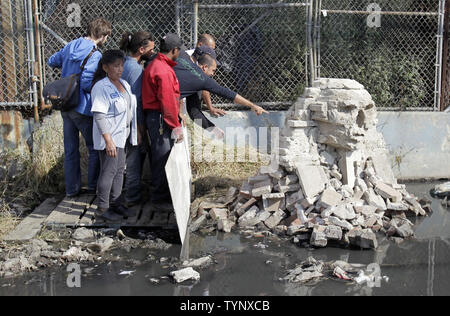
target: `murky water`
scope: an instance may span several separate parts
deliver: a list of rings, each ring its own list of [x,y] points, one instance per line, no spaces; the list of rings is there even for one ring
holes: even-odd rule
[[[407,185],[409,191],[419,196],[426,196],[433,200],[433,213],[431,217],[418,219],[416,228],[416,239],[398,244],[385,240],[380,240],[379,248],[375,251],[366,251],[330,248],[312,250],[299,248],[287,242],[253,238],[249,239],[237,234],[219,234],[204,237],[192,236],[190,241],[191,257],[197,257],[206,253],[214,253],[216,264],[201,271],[201,280],[195,284],[191,283],[176,285],[165,279],[158,284],[151,283],[150,278],[158,278],[167,274],[173,269],[159,263],[153,262],[136,267],[131,263],[116,262],[96,266],[92,264],[82,264],[81,288],[69,288],[66,283],[67,276],[66,267],[62,267],[28,274],[20,278],[0,280],[0,295],[192,295],[368,295],[450,295],[450,211],[442,207],[439,199],[432,199],[428,192],[436,183],[415,183]],[[294,267],[309,256],[325,261],[340,260],[363,264],[377,263],[380,267],[382,276],[388,277],[374,287],[359,285],[333,279],[322,280],[311,285],[291,284],[277,280],[285,275],[285,271]],[[168,251],[157,253],[158,257],[178,257],[181,245],[174,245]],[[148,255],[147,251],[137,250],[125,256],[144,262]],[[124,271],[135,271],[130,275],[119,275]],[[262,243],[266,248],[259,247]]]

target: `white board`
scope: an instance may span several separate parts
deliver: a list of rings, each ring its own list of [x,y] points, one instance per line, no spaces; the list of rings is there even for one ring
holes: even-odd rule
[[[165,168],[169,187],[180,237],[180,238],[184,246],[190,214],[191,195],[192,179],[190,161],[190,152],[187,132],[186,128],[183,128],[183,132],[184,138],[183,142],[174,144]]]

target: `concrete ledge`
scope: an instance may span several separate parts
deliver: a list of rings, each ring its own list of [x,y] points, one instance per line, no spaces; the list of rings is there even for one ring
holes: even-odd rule
[[[391,154],[391,159],[394,172],[397,177],[402,180],[433,179],[450,178],[450,113],[434,112],[378,112],[378,129],[384,136],[386,143]]]
[[[384,136],[388,148],[391,154],[390,158],[395,175],[400,180],[437,179],[450,179],[450,113],[436,112],[386,112],[378,111],[378,129]],[[224,130],[228,127],[282,127],[285,122],[286,111],[272,112],[268,115],[258,117],[252,112],[239,111],[229,112],[226,116],[219,118],[212,118],[207,114],[208,118]],[[255,147],[258,146],[253,143],[251,145]]]

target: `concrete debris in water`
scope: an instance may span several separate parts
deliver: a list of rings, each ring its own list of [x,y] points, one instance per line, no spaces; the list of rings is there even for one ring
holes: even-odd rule
[[[258,174],[245,181],[240,190],[234,201],[229,200],[228,210],[210,210],[211,217],[222,220],[220,227],[224,231],[225,221],[234,221],[243,231],[253,227],[264,231],[268,230],[280,235],[288,235],[304,243],[305,235],[309,235],[309,244],[316,247],[325,247],[331,243],[362,248],[377,248],[377,232],[396,238],[407,238],[413,236],[413,226],[410,221],[396,222],[411,216],[427,216],[431,211],[431,203],[425,203],[406,191],[405,186],[397,183],[392,170],[383,136],[377,130],[377,112],[371,96],[357,81],[344,79],[321,79],[314,82],[289,110],[280,139],[279,160],[274,156],[269,166],[262,167]]]
[[[450,195],[450,182],[446,182],[435,186],[430,192],[432,196],[436,196],[445,200],[445,203],[442,204],[445,206],[447,206]]]
[[[207,256],[201,258],[188,260],[183,262],[183,266],[186,267],[199,268],[203,268],[211,265],[214,264],[214,261],[211,256]]]
[[[200,274],[191,267],[189,267],[176,271],[170,272],[170,276],[173,278],[176,283],[181,283],[188,280],[192,280],[196,281],[200,280]]]
[[[351,264],[344,261],[325,262],[319,261],[311,257],[309,257],[294,268],[295,269],[288,270],[286,276],[279,279],[282,281],[286,281],[292,283],[306,283],[312,281],[316,281],[322,278],[335,278],[347,281],[355,282],[358,284],[362,284],[366,283],[369,286],[379,286],[381,281],[384,280],[387,282],[389,278],[381,276],[381,270],[377,264],[366,265],[358,264]]]

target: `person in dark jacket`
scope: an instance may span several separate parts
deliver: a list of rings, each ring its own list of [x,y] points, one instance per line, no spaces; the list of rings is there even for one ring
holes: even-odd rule
[[[214,131],[219,137],[223,137],[223,132],[219,130],[215,126],[201,111],[201,91],[207,91],[225,98],[237,104],[248,107],[258,115],[268,112],[241,96],[237,93],[229,89],[219,85],[215,80],[211,78],[214,74],[217,66],[216,56],[214,50],[203,45],[200,50],[204,52],[198,58],[197,64],[192,61],[189,55],[185,52],[181,52],[178,59],[178,63],[174,68],[176,74],[179,81],[180,87],[181,98],[186,98],[187,111],[191,119],[196,122],[201,121],[202,128]]]
[[[142,80],[143,70],[142,63],[149,60],[154,54],[155,43],[150,33],[143,31],[139,31],[134,33],[127,32],[123,34],[120,46],[121,50],[127,53],[123,71],[122,78],[130,84],[133,93],[137,99],[138,146],[132,146],[128,139],[126,149],[126,166],[125,189],[125,201],[128,207],[138,204],[141,200],[141,180],[143,163],[145,159],[147,150],[146,145],[146,136],[145,121],[143,112],[141,92],[142,88]]]
[[[99,158],[98,154],[93,147],[93,138],[92,134],[93,126],[93,120],[91,110],[91,97],[90,93],[94,74],[97,69],[98,63],[101,58],[101,53],[96,49],[104,45],[111,33],[111,26],[109,22],[103,19],[96,19],[90,23],[88,31],[89,36],[79,38],[70,42],[63,48],[48,59],[48,66],[56,68],[61,68],[63,78],[80,72],[81,65],[85,58],[93,51],[94,52],[87,62],[80,79],[80,96],[79,105],[73,110],[61,113],[63,120],[64,142],[65,159],[64,163],[65,177],[66,197],[72,197],[77,196],[81,191],[81,177],[79,143],[79,132],[83,135],[87,147],[89,151],[88,180],[88,191],[95,194],[99,172]]]

